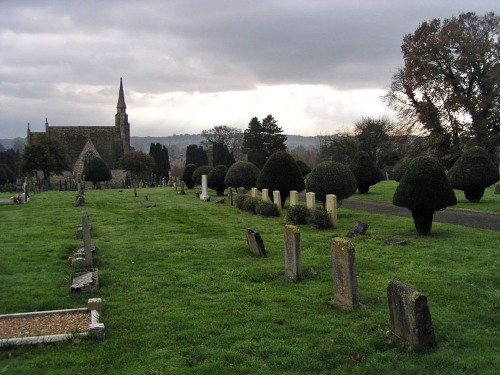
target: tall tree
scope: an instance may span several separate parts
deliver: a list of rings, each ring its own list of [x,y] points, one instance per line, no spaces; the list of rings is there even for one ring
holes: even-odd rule
[[[203,148],[202,146],[197,146],[199,145],[191,144],[193,145],[188,145],[186,149],[186,161],[185,165],[192,164],[193,164],[197,166],[208,165],[208,158],[206,152]]]
[[[243,147],[243,152],[248,153],[248,160],[256,165],[260,170],[269,156],[279,151],[286,151],[286,143],[287,137],[283,133],[283,131],[271,114],[269,115],[260,122],[257,117],[253,117],[249,123],[248,127],[244,132],[242,149]]]
[[[216,142],[212,144],[213,160],[213,165],[215,166],[220,165],[224,165],[229,168],[231,165],[235,163],[235,159],[233,155],[228,149],[226,145],[222,143],[221,143]]]
[[[500,18],[491,12],[480,17],[473,13],[464,13],[450,19],[433,19],[420,25],[414,33],[405,36],[401,47],[405,65],[396,72],[386,95],[386,99],[391,107],[397,111],[401,120],[410,130],[421,129],[428,135],[429,145],[440,158],[454,161],[465,144],[475,144],[486,148],[490,153],[494,153],[500,142],[500,46],[498,36],[500,32]]]
[[[155,163],[154,173],[156,182],[160,182],[160,179],[164,178],[168,179],[170,169],[169,154],[168,150],[165,146],[158,143],[151,143],[150,148],[149,155],[154,159]]]
[[[226,146],[228,150],[235,158],[239,158],[241,153],[241,148],[243,140],[243,134],[241,130],[237,128],[226,126],[228,125],[218,125],[210,129],[202,131],[202,136],[206,139],[202,143],[206,149],[212,149],[213,145],[216,143],[222,144]],[[214,161],[213,166],[217,165]]]

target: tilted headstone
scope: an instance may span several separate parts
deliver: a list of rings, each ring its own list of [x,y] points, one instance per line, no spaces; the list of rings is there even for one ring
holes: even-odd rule
[[[359,220],[355,222],[355,223],[350,229],[347,234],[347,237],[352,238],[358,235],[359,234],[366,234],[367,228],[368,230],[369,225],[361,222]]]
[[[327,196],[326,194],[326,210],[330,218],[331,223],[333,228],[337,228],[337,199],[336,195],[332,194],[328,194]]]
[[[269,201],[269,190],[267,189],[262,189],[262,195],[261,197],[262,201],[267,202]]]
[[[277,207],[280,214],[282,213],[281,196],[281,195],[280,191],[276,190],[274,190],[273,193],[273,201],[274,203]]]
[[[74,292],[84,292],[93,293],[99,291],[98,269],[92,269],[87,271],[79,272],[74,273],[72,282],[71,291]]]
[[[208,194],[208,180],[207,175],[202,175],[202,192],[200,196],[200,199],[206,201],[207,201],[211,198],[210,197]]]
[[[290,191],[290,206],[294,206],[298,205],[299,199],[299,193],[297,191],[293,190],[294,191]]]
[[[387,333],[387,336],[391,341],[399,344],[403,347],[416,348],[414,347],[430,348],[436,346],[435,335],[426,296],[419,292],[396,280],[392,280],[388,285],[387,290],[387,294],[389,309],[389,319],[390,329]]]
[[[355,249],[351,242],[347,239],[339,237],[332,238],[331,247],[332,267],[334,290],[334,295],[333,304],[338,307],[343,308],[359,308],[359,294],[357,280],[355,256]]]
[[[74,267],[88,267],[93,265],[93,256],[92,252],[94,251],[95,247],[91,240],[90,225],[87,211],[81,211],[82,223],[82,236],[84,244],[82,248],[78,249],[76,252],[76,257],[72,259],[71,264]]]
[[[300,242],[300,231],[297,226],[289,225],[285,225],[284,238],[285,266],[285,276],[290,278],[293,280],[299,280],[301,277],[301,265]]]
[[[255,188],[251,188],[251,197],[253,198],[257,198],[258,192],[257,188],[253,187]]]
[[[315,193],[311,192],[307,192],[306,195],[306,204],[308,209],[315,209]]]
[[[246,233],[247,242],[249,246],[249,249],[251,253],[257,256],[266,257],[266,252],[264,244],[262,239],[260,235],[255,229],[256,228],[247,228]]]

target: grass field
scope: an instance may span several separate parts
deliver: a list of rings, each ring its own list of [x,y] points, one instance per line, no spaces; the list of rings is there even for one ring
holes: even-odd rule
[[[103,298],[106,339],[101,342],[85,340],[76,345],[70,342],[40,347],[8,348],[0,351],[0,374],[324,374],[496,374],[500,365],[498,350],[500,343],[500,271],[498,253],[500,238],[498,232],[434,223],[432,236],[417,236],[411,219],[374,214],[339,208],[339,229],[322,231],[301,225],[301,240],[303,279],[295,283],[284,278],[283,219],[261,217],[242,212],[234,207],[196,200],[193,191],[181,197],[171,188],[139,189],[139,198],[134,198],[132,190],[86,191],[86,205],[82,208],[73,207],[75,192],[48,192],[35,195],[28,204],[0,206],[0,314],[86,306],[87,295],[69,293],[72,272],[67,259],[82,242],[75,238],[76,225],[81,222],[80,210],[89,211],[93,240],[98,248],[95,261],[99,270],[101,289],[95,296]],[[406,351],[387,344],[385,336],[388,326],[386,287],[393,278],[409,284],[427,296],[434,325],[438,347],[428,351]],[[330,306],[333,292],[329,244],[332,237],[344,235],[357,219],[370,224],[367,234],[354,239],[362,309],[344,312]],[[255,227],[261,234],[268,252],[267,259],[249,255],[245,237],[246,227]],[[384,245],[386,237],[399,237],[408,240],[407,246]],[[147,194],[150,199],[144,205],[142,197]],[[375,188],[368,196],[378,194]]]

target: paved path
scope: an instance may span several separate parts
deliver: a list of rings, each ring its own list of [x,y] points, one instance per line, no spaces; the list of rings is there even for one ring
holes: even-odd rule
[[[483,212],[454,208],[447,208],[447,209],[435,212],[433,221],[464,226],[500,231],[500,214]],[[341,208],[361,210],[372,212],[387,214],[406,217],[411,217],[411,213],[408,209],[396,206],[389,202],[365,200],[350,198],[343,201]]]

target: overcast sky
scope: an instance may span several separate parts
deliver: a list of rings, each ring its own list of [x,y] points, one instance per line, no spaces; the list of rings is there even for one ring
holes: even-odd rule
[[[0,0],[0,138],[25,137],[28,122],[32,131],[43,131],[46,116],[50,125],[114,125],[120,76],[123,81],[131,131],[134,136],[166,136],[174,134],[199,133],[216,125],[226,125],[245,129],[252,117],[263,118],[271,113],[286,134],[307,135],[330,134],[350,128],[363,117],[395,116],[381,99],[396,69],[402,65],[401,46],[403,35],[414,32],[421,22],[435,18],[449,18],[470,10],[484,16],[487,11],[500,11],[499,0],[258,0],[147,0],[87,1]]]

